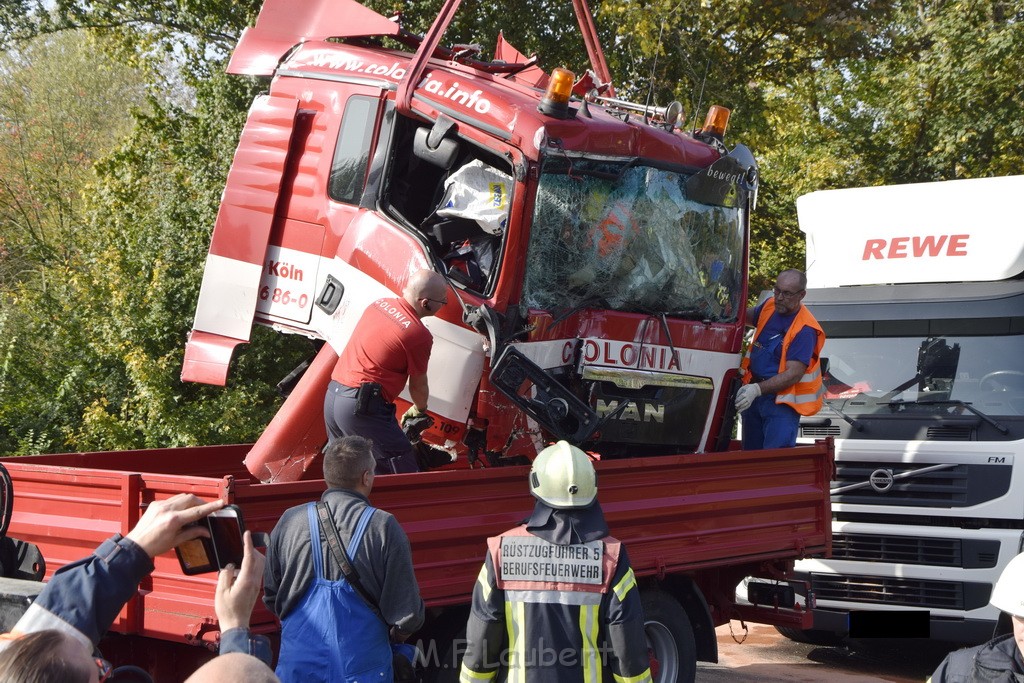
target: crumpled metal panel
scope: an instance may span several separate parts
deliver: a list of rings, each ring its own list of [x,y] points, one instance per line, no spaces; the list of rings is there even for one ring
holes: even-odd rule
[[[244,342],[249,339],[258,299],[258,293],[290,145],[298,102],[292,97],[263,96],[254,101],[233,161],[214,228],[197,305],[190,345],[211,341],[218,337]],[[185,381],[207,381],[211,368],[195,373],[196,367],[186,364],[182,376]],[[191,349],[191,356],[202,358],[204,363],[227,362],[231,356],[217,358],[198,349]],[[223,384],[226,377],[226,367],[222,377],[216,375],[214,383]]]
[[[282,57],[295,45],[310,40],[321,40],[332,37],[344,37],[397,35],[401,29],[397,24],[353,0],[265,0],[255,26],[245,29],[228,65],[227,73],[264,76],[272,75]]]
[[[181,381],[196,382],[221,386],[225,386],[230,363],[235,347],[246,341],[218,335],[193,330],[189,334],[186,345],[181,376]]]

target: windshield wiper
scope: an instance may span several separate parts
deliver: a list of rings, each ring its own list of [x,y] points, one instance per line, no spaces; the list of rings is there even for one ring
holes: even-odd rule
[[[676,357],[676,351],[670,328],[669,327],[666,313],[662,312],[660,315],[660,320],[662,324],[663,330],[666,336],[670,350],[672,359]]]
[[[689,309],[683,309],[670,311],[666,313],[673,317],[678,318],[711,322],[707,315],[707,311],[697,308],[693,308]]]
[[[976,408],[970,403],[957,399],[944,399],[942,400],[920,400],[912,401],[896,400],[887,402],[889,406],[914,404],[919,405],[954,405],[962,407],[980,418],[1002,434],[1007,435],[1010,430],[1006,427],[991,417]]]
[[[864,429],[864,424],[849,416],[845,413],[836,405],[832,402],[840,400],[838,399],[825,399],[825,402],[831,410],[838,414],[841,418],[847,422],[858,432],[862,432]]]
[[[895,397],[921,380],[923,376],[919,374],[917,375],[894,388],[882,396],[879,400],[881,402],[890,402],[897,403],[902,402],[902,399],[897,399],[893,401]]]

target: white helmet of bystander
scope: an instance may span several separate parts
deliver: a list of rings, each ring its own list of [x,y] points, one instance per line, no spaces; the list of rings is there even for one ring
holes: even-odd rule
[[[1024,617],[1024,553],[1013,558],[1005,567],[996,583],[991,596],[990,603],[999,609],[1013,616]]]

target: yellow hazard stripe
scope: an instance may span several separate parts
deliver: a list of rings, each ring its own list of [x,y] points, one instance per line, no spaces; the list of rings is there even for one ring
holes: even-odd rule
[[[525,603],[516,601],[506,601],[506,624],[509,641],[509,662],[508,666],[507,683],[526,683],[526,673],[525,669],[526,655],[526,636],[524,632],[525,626]]]
[[[654,682],[649,668],[642,673],[635,676],[629,676],[629,677],[613,674],[613,678],[616,683],[652,683]]]
[[[481,568],[477,578],[477,582],[480,586],[482,591],[482,595],[484,602],[489,601],[491,593],[491,589],[488,578],[486,562]]]
[[[599,617],[599,605],[582,605],[580,609],[579,624],[582,637],[581,659],[583,678],[583,683],[600,683],[602,679],[601,653],[598,645]]]
[[[496,675],[497,671],[487,672],[479,672],[471,670],[463,663],[460,674],[460,683],[472,683],[480,681],[489,681],[494,679]]]
[[[626,596],[630,590],[636,587],[636,582],[635,575],[631,567],[629,568],[618,584],[614,586],[613,591],[620,602],[624,601]]]

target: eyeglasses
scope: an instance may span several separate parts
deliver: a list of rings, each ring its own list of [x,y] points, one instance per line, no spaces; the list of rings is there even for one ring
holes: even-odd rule
[[[792,292],[779,289],[777,286],[773,288],[774,295],[775,297],[787,299],[796,297],[803,293],[805,290],[792,291]]]
[[[422,297],[427,301],[437,303],[442,305],[446,305],[448,303],[447,299],[442,301],[429,298],[430,297]]]
[[[98,679],[99,683],[103,683],[110,677],[113,668],[110,662],[102,658],[97,658],[93,659],[98,669]]]

